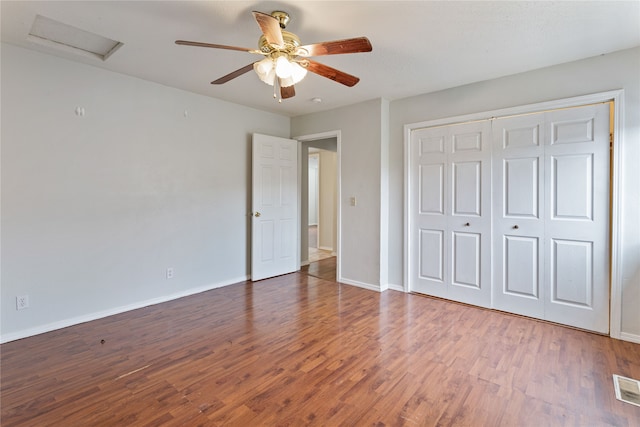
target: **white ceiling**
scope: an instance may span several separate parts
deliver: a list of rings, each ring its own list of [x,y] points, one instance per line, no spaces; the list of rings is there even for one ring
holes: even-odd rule
[[[11,1],[1,0],[1,41],[185,90],[289,116],[294,116],[329,109],[379,97],[393,100],[603,54],[640,45],[640,0],[619,2],[613,1],[491,1],[487,2],[429,1],[255,1]],[[362,78],[357,85],[350,88],[311,73],[296,87],[297,96],[279,103],[273,99],[273,88],[262,83],[252,71],[222,85],[210,85],[211,81],[262,57],[244,52],[175,45],[174,40],[181,39],[255,48],[261,32],[251,14],[252,9],[268,13],[274,10],[285,10],[292,16],[287,30],[297,34],[305,44],[367,35],[374,47],[371,53],[315,57],[318,61]],[[26,37],[37,14],[122,42],[123,46],[105,61],[50,48],[29,41]],[[314,97],[322,98],[322,103],[311,102]],[[56,75],[49,75],[53,85]]]

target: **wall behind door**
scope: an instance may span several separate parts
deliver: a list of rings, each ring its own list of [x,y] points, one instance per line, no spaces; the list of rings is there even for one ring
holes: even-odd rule
[[[325,150],[319,152],[319,221],[318,248],[325,250],[335,251],[336,247],[337,233],[337,223],[336,225],[337,209],[336,203],[337,197],[337,169],[336,167],[337,153]]]

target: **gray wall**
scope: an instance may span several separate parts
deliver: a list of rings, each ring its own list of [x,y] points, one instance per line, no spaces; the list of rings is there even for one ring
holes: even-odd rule
[[[3,44],[2,49],[1,210],[1,333],[3,341],[218,286],[244,280],[249,273],[250,145],[252,132],[289,137],[290,118],[251,109]],[[31,308],[16,311],[15,296],[29,294]],[[165,276],[167,267],[174,267],[175,278],[168,280]],[[84,118],[74,114],[77,106],[85,108]]]
[[[341,245],[339,249],[341,280],[366,287],[380,289],[380,230],[381,218],[380,214],[381,186],[381,143],[384,139],[382,123],[388,119],[383,117],[386,100],[373,100],[367,102],[328,111],[292,118],[291,136],[295,137],[340,130],[341,134],[340,167],[341,183],[341,198],[338,202],[341,209]],[[357,197],[357,207],[350,206],[350,197]]]

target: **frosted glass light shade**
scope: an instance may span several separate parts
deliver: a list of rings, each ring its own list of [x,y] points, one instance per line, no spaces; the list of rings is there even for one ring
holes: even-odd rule
[[[288,59],[283,56],[279,56],[276,61],[275,70],[276,68],[276,75],[280,78],[285,79],[291,77],[292,70],[292,66]]]
[[[292,71],[291,76],[293,80],[294,84],[299,82],[305,77],[307,73],[307,69],[299,65],[298,63],[292,62],[291,65],[292,67]]]
[[[272,59],[267,57],[260,61],[254,63],[254,70],[260,79],[265,83],[272,86],[274,85],[276,74],[275,65]]]
[[[298,63],[289,61],[285,56],[280,56],[275,60],[271,57],[267,57],[253,64],[254,70],[260,79],[267,84],[273,86],[275,83],[275,78],[279,77],[279,85],[282,87],[289,87],[301,81],[306,75],[307,69],[299,65]]]

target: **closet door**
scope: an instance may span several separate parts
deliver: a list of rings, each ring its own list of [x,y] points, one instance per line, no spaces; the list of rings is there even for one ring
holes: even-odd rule
[[[544,251],[545,209],[544,186],[545,165],[544,148],[545,138],[544,113],[538,114],[496,119],[493,124],[494,220],[494,269],[493,304],[496,309],[537,318],[544,319],[544,306],[545,294]]]
[[[609,106],[602,104],[496,120],[493,125],[494,187],[494,276],[493,303],[497,309],[604,333],[609,331]]]
[[[411,224],[411,253],[410,286],[412,291],[486,307],[491,305],[490,273],[491,229],[491,160],[490,121],[479,122],[416,130],[411,133],[411,174],[410,178],[412,219]]]
[[[548,294],[545,300],[545,319],[603,333],[609,332],[609,266],[610,262],[609,239],[610,144],[609,104],[594,105],[550,112],[546,114],[545,185],[547,204],[546,210],[545,237],[548,261],[545,272]]]

